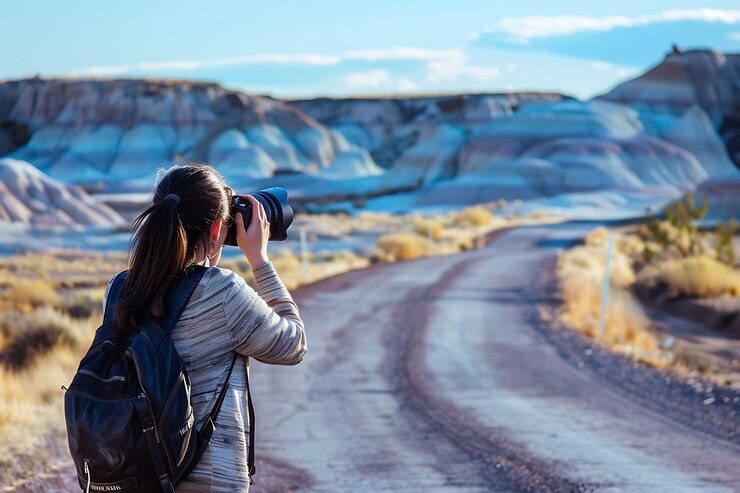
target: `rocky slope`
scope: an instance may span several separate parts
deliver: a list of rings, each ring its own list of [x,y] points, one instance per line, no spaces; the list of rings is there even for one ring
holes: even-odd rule
[[[470,95],[445,98],[339,100],[326,99],[295,101],[306,113],[361,146],[368,148],[377,162],[390,168],[384,179],[385,186],[424,186],[422,203],[462,203],[499,198],[525,198],[613,188],[667,187],[678,192],[692,190],[710,178],[724,182],[739,174],[727,149],[733,150],[727,122],[738,99],[738,56],[700,50],[671,55],[641,77],[617,87],[606,95],[584,103],[555,95]]]
[[[141,80],[50,80],[30,79],[0,84],[0,119],[10,128],[27,128],[32,134],[28,142],[11,152],[9,156],[29,162],[53,177],[76,183],[88,183],[139,179],[150,181],[163,162],[178,158],[203,160],[222,170],[228,178],[246,178],[268,177],[277,172],[313,171],[360,176],[376,174],[380,172],[364,150],[349,143],[340,135],[325,128],[294,107],[271,99],[229,91],[214,84]],[[0,142],[6,141],[5,148],[16,146],[22,139],[6,131]]]
[[[675,116],[679,117],[694,107],[701,107],[724,139],[734,162],[740,165],[740,94],[740,54],[725,54],[710,50],[692,50],[684,52],[676,49],[658,64],[639,77],[619,85],[598,99],[625,104],[637,109],[648,127],[655,133],[664,132]]]
[[[509,117],[520,108],[547,101],[561,101],[569,98],[556,93],[512,93],[508,94],[476,94],[446,95],[408,98],[375,98],[371,99],[349,98],[320,98],[304,100],[287,100],[307,114],[332,130],[339,132],[350,142],[369,151],[375,161],[384,168],[390,168],[409,149],[432,138],[440,126],[453,127],[469,131],[494,119]]]
[[[737,182],[738,169],[729,153],[736,146],[740,83],[739,56],[700,50],[671,54],[644,75],[619,86],[603,96],[584,102],[556,94],[475,94],[400,98],[280,100],[243,94],[206,83],[140,80],[27,80],[0,83],[0,153],[28,162],[54,178],[88,185],[101,182],[112,192],[134,182],[130,189],[147,190],[157,169],[174,158],[198,159],[213,165],[232,182],[250,187],[285,183],[299,197],[338,196],[420,188],[420,204],[470,203],[501,198],[529,198],[608,189],[664,188],[674,195],[706,183]]]
[[[123,225],[124,221],[122,217],[107,206],[99,203],[77,186],[64,184],[45,175],[35,167],[25,162],[4,157],[0,162],[0,221],[19,223],[40,226],[100,226],[111,227]]]

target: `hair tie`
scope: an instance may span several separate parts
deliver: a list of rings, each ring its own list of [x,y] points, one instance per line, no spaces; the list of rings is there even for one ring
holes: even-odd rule
[[[179,205],[179,204],[181,200],[179,196],[177,194],[171,193],[172,194],[168,194],[162,201],[162,202],[168,199],[172,199],[175,200],[176,206]]]

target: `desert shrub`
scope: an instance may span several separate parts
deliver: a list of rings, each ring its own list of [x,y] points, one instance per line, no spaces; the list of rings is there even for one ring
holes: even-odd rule
[[[644,243],[642,253],[644,262],[657,264],[663,259],[679,256],[684,258],[703,255],[705,251],[706,237],[699,233],[696,223],[704,219],[708,212],[708,200],[706,196],[702,196],[700,205],[696,205],[694,198],[691,193],[686,193],[682,199],[673,202],[663,209],[664,220],[660,220],[656,215],[651,218],[640,228],[640,236]],[[714,231],[717,237],[715,247],[717,259],[729,265],[734,263],[734,256],[733,237],[737,230],[737,224],[733,218],[726,223],[718,223]]]
[[[700,206],[695,205],[693,194],[689,192],[684,195],[683,200],[679,200],[675,201],[664,208],[663,212],[671,226],[675,229],[677,233],[674,239],[674,244],[684,257],[702,253],[701,243],[697,241],[697,229],[695,222],[700,221],[705,217],[708,212],[708,199],[706,195],[702,196]]]
[[[47,453],[49,445],[63,444],[65,439],[63,412],[63,394],[59,386],[69,384],[87,345],[72,347],[62,344],[52,348],[32,365],[13,371],[0,364],[0,484],[8,486],[21,479],[37,476],[47,471],[53,461],[54,452]],[[78,333],[89,343],[99,322],[97,316],[84,321],[68,319],[74,325],[68,329]]]
[[[439,220],[427,219],[416,215],[413,219],[413,223],[416,233],[423,236],[430,237],[435,240],[439,241],[442,237],[444,230],[444,226]]]
[[[288,289],[293,289],[301,284],[304,279],[304,275],[301,258],[297,256],[289,249],[285,248],[278,254],[272,257],[271,260],[282,281]]]
[[[336,262],[351,262],[356,260],[360,258],[357,254],[350,250],[344,249],[331,252],[329,256],[329,261]],[[310,255],[309,258],[310,261]]]
[[[10,370],[17,371],[33,365],[39,358],[58,346],[73,348],[83,347],[90,337],[84,329],[80,329],[80,324],[70,317],[53,309],[46,307],[29,313],[13,312],[0,312],[0,333],[2,337],[3,344],[0,348],[0,363]]]
[[[56,291],[48,282],[41,280],[17,279],[12,282],[0,295],[0,299],[14,309],[29,312],[33,309],[42,306],[56,306],[59,302],[59,298]]]
[[[598,228],[588,235],[584,245],[576,247],[561,254],[558,261],[557,272],[563,299],[563,309],[562,318],[565,323],[592,338],[597,338],[601,306],[602,287],[606,258],[606,242],[609,234],[605,228]],[[645,353],[654,354],[659,345],[659,340],[641,306],[630,293],[629,288],[635,281],[636,277],[629,258],[620,248],[622,241],[621,237],[615,235],[610,270],[610,288],[605,321],[605,330],[603,343],[629,353],[638,353],[646,360]]]
[[[716,230],[718,238],[716,248],[717,260],[733,266],[735,259],[733,240],[738,227],[737,223],[733,217],[727,224],[721,223],[717,225]]]
[[[384,252],[388,260],[407,260],[427,256],[433,254],[435,250],[435,245],[425,237],[413,232],[401,232],[382,236],[378,238],[376,244],[380,250]]]
[[[95,289],[83,291],[71,300],[62,305],[62,309],[73,318],[87,318],[94,314],[102,315],[102,303],[106,287],[101,287]]]
[[[690,296],[709,297],[725,295],[740,296],[740,271],[729,266],[711,257],[705,255],[680,259],[676,259],[664,262],[660,267],[659,278],[669,286],[669,288],[680,294]]]
[[[472,206],[464,209],[458,213],[456,220],[456,224],[463,226],[484,226],[489,224],[493,221],[493,217],[490,211],[484,207],[476,206]]]

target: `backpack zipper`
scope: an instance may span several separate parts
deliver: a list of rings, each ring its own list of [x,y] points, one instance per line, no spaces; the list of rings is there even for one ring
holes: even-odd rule
[[[87,461],[84,461],[84,471],[86,475],[87,478],[87,482],[86,486],[85,493],[89,493],[91,481],[89,468],[88,463]]]
[[[145,398],[151,414],[155,437],[158,444],[161,444],[160,434],[154,414],[151,409],[151,402],[147,395],[145,390],[142,385],[142,391],[139,395],[139,398]],[[130,348],[127,349],[125,354],[129,356],[133,362],[140,382],[140,377],[142,373],[140,369],[139,363],[135,356],[134,352]],[[172,458],[171,458],[167,447],[162,447],[165,458],[169,463],[173,464]]]
[[[116,381],[120,381],[125,382],[126,380],[125,376],[114,375],[109,378],[105,378],[89,370],[81,368],[77,372],[89,376],[98,380],[104,383],[110,383]]]

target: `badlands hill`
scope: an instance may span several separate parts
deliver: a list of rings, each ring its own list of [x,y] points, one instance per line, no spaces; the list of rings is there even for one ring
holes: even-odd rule
[[[0,161],[0,221],[13,222],[39,226],[71,226],[76,225],[113,227],[125,224],[123,218],[110,208],[94,200],[78,186],[64,184],[47,176],[36,168],[25,162],[3,157]]]
[[[0,120],[19,135],[21,125],[29,130],[30,139],[8,154],[12,157],[29,162],[52,177],[75,183],[103,182],[140,179],[150,181],[163,162],[179,158],[197,159],[212,164],[228,176],[254,178],[271,176],[277,172],[319,172],[331,169],[335,163],[341,163],[342,172],[358,177],[380,172],[365,150],[348,143],[339,133],[329,131],[294,107],[268,98],[247,95],[224,89],[214,84],[141,80],[52,80],[30,79],[0,84]],[[19,141],[6,135],[1,141],[7,147]]]
[[[567,193],[656,187],[679,192],[721,183],[712,190],[724,190],[738,179],[737,159],[740,98],[739,57],[705,50],[672,53],[644,74],[591,101],[580,101],[557,94],[477,94],[399,98],[285,100],[243,94],[206,83],[141,80],[52,80],[30,79],[0,83],[0,154],[29,163],[55,179],[88,186],[99,183],[110,192],[117,189],[146,190],[159,167],[177,158],[202,160],[217,167],[231,182],[262,186],[276,181],[305,197],[418,189],[413,204],[461,204],[506,198],[539,198]]]
[[[677,50],[669,55],[660,63],[639,77],[621,84],[598,99],[624,104],[636,108],[652,133],[663,133],[674,118],[680,117],[693,109],[700,108],[722,137],[734,162],[740,165],[740,54],[724,54],[710,50],[695,50],[683,52]],[[690,118],[699,118],[694,111]]]

